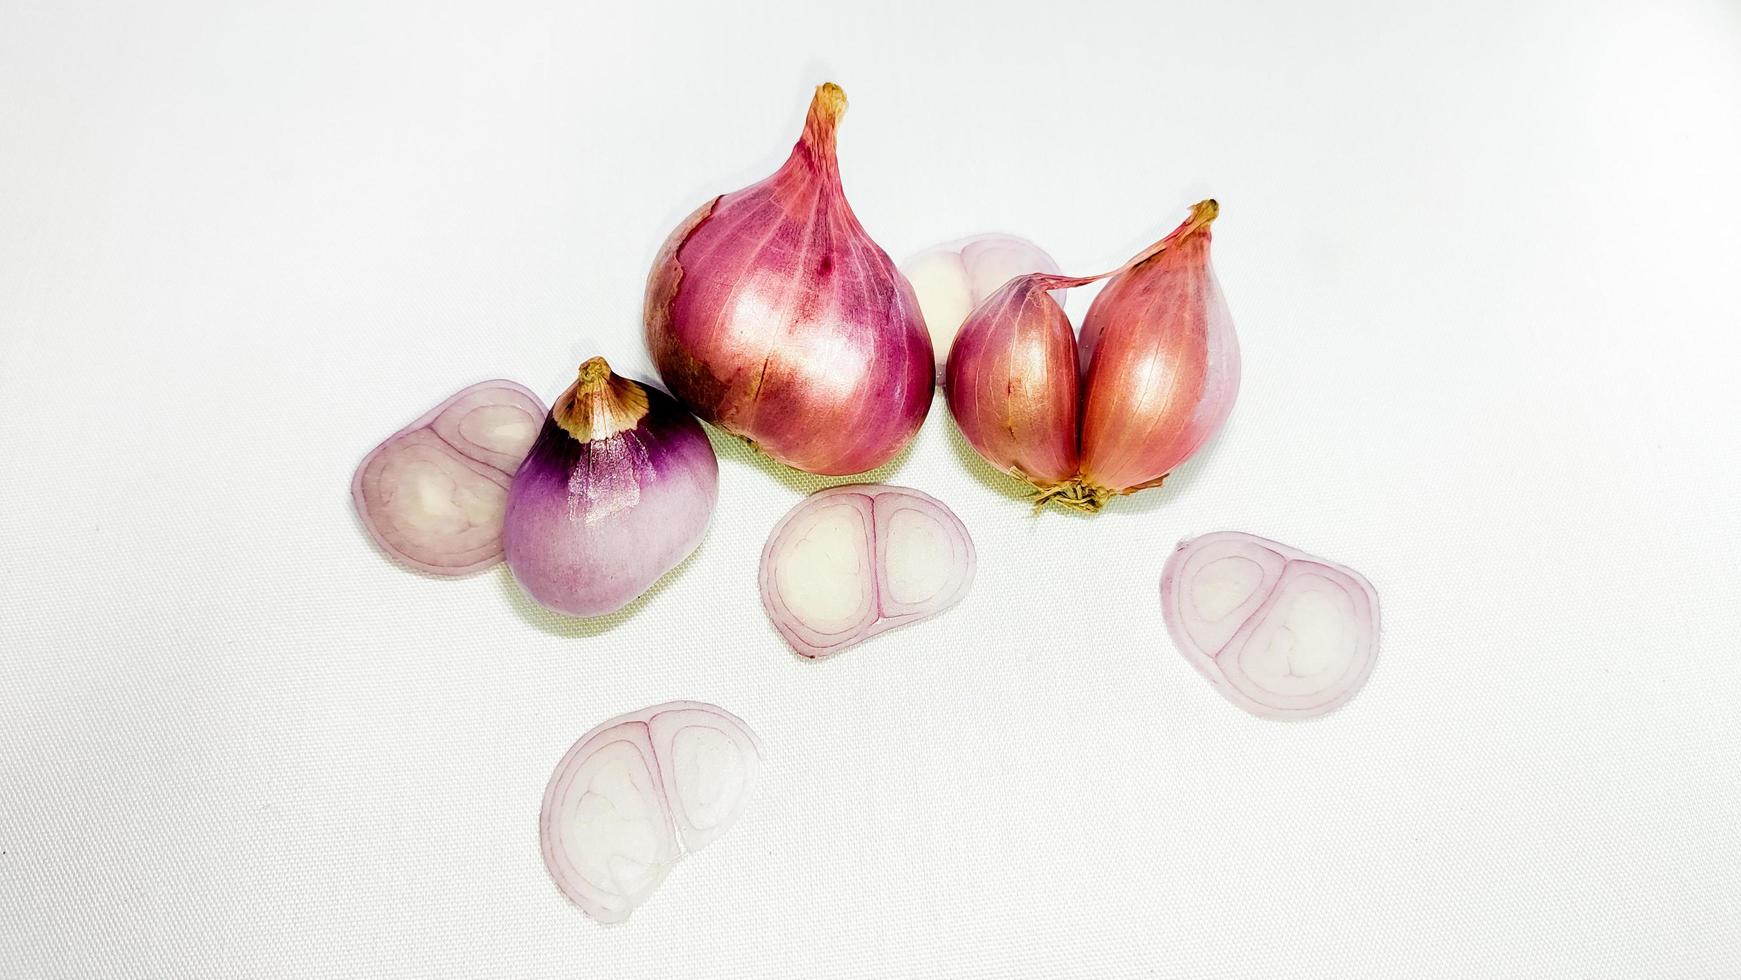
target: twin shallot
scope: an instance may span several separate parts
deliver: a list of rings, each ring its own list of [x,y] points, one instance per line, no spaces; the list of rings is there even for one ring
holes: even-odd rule
[[[1109,499],[1159,485],[1169,472],[1196,452],[1230,415],[1239,382],[1239,355],[1231,317],[1209,262],[1210,226],[1220,208],[1209,199],[1194,206],[1189,218],[1169,235],[1112,273],[1086,277],[1032,274],[1011,280],[971,313],[961,327],[948,358],[945,389],[952,414],[966,439],[992,465],[1036,486],[1038,503],[1052,501],[1090,511],[1099,510]],[[1111,277],[1086,314],[1079,342],[1050,292]]]

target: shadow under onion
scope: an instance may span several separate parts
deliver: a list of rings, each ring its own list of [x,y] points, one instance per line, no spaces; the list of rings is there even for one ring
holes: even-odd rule
[[[510,606],[521,620],[547,634],[568,639],[591,638],[605,635],[634,618],[655,598],[667,589],[694,564],[697,555],[705,548],[712,531],[711,523],[701,542],[689,555],[657,580],[644,592],[616,611],[591,618],[576,618],[557,613],[538,604],[521,587],[505,564],[500,566],[496,578]]]

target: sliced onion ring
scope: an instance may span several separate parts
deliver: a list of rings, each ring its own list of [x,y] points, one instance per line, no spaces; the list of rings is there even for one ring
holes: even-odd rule
[[[759,579],[763,605],[774,626],[795,652],[810,659],[829,656],[885,631],[941,613],[959,602],[971,585],[976,566],[976,551],[964,525],[944,504],[917,490],[883,485],[849,485],[822,490],[796,505],[775,528],[763,552]]]
[[[1161,582],[1162,613],[1172,639],[1183,655],[1232,703],[1259,717],[1287,720],[1314,718],[1340,707],[1361,689],[1374,667],[1378,650],[1379,602],[1372,585],[1358,572],[1278,543],[1241,532],[1218,532],[1181,542],[1165,565]]]
[[[463,389],[373,449],[358,466],[352,482],[353,503],[372,539],[395,560],[424,572],[446,576],[466,575],[487,568],[502,559],[501,528],[511,478],[539,430],[546,412],[536,395],[521,385],[507,380],[490,380]]]
[[[760,742],[741,720],[720,708],[699,702],[675,701],[613,718],[584,735],[560,760],[547,785],[540,817],[541,848],[547,869],[563,895],[598,922],[621,922],[656,890],[673,864],[686,853],[698,851],[731,827],[758,783],[762,754]]]

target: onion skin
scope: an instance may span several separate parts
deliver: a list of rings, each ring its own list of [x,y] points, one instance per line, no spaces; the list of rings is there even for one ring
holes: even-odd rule
[[[577,617],[601,616],[625,606],[691,553],[702,539],[717,497],[717,461],[701,425],[665,394],[612,374],[601,357],[582,365],[578,381],[556,402],[509,488],[502,540],[506,560],[517,581],[534,600],[553,611]]]
[[[1083,323],[1081,347],[1087,368],[1082,420],[1082,482],[1098,497],[1129,493],[1160,484],[1167,474],[1194,454],[1220,427],[1231,413],[1240,380],[1240,358],[1231,315],[1209,262],[1210,225],[1220,210],[1213,200],[1196,205],[1190,218],[1170,235],[1152,257],[1114,276],[1092,303]]]
[[[912,287],[859,224],[842,191],[835,154],[835,130],[846,104],[843,92],[830,82],[817,88],[801,138],[784,165],[767,180],[703,204],[670,235],[656,258],[646,289],[645,326],[651,355],[671,393],[698,416],[748,440],[781,463],[813,473],[837,476],[866,471],[889,461],[916,434],[929,408],[934,379],[933,349]]]
[[[960,429],[981,456],[1001,470],[1046,489],[1070,482],[1078,472],[1077,432],[1080,400],[1076,342],[1069,319],[1046,289],[1047,278],[1025,276],[1008,282],[971,313],[954,340],[947,366],[944,387],[949,407]]]
[[[455,394],[377,446],[360,462],[352,481],[352,502],[371,539],[396,562],[432,575],[457,578],[490,568],[502,560],[501,525],[510,479],[529,448],[546,409],[534,393],[515,382],[498,379],[472,385]]]

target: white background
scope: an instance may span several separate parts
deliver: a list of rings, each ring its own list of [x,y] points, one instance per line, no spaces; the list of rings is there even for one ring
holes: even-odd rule
[[[0,3],[0,973],[8,977],[1733,977],[1741,974],[1741,455],[1741,8],[1732,2],[1343,4],[846,4]],[[812,85],[831,78],[853,98],[839,144],[847,191],[866,228],[898,259],[936,240],[1000,228],[1037,238],[1072,272],[1107,269],[1173,226],[1199,196],[1221,199],[1214,253],[1245,349],[1245,386],[1230,426],[1167,485],[1091,518],[1030,510],[962,449],[940,402],[907,458],[877,475],[949,501],[978,540],[980,578],[960,608],[818,664],[787,654],[758,608],[753,569],[766,532],[814,481],[721,446],[721,504],[697,556],[622,616],[574,624],[530,607],[501,568],[465,581],[434,581],[392,566],[364,539],[347,497],[352,467],[374,443],[466,383],[506,375],[553,396],[588,354],[644,375],[639,323],[643,276],[665,233],[698,202],[771,173],[795,138]],[[681,865],[624,927],[601,928],[561,899],[540,865],[535,818],[548,771],[573,740],[603,718],[675,697],[715,701],[750,721],[770,753],[762,790],[735,831]],[[1301,726],[1255,721],[1220,700],[1168,644],[1155,595],[1162,560],[1180,537],[1227,527],[1267,535],[1363,569],[1383,597],[1383,653],[1369,687],[1340,714]]]

